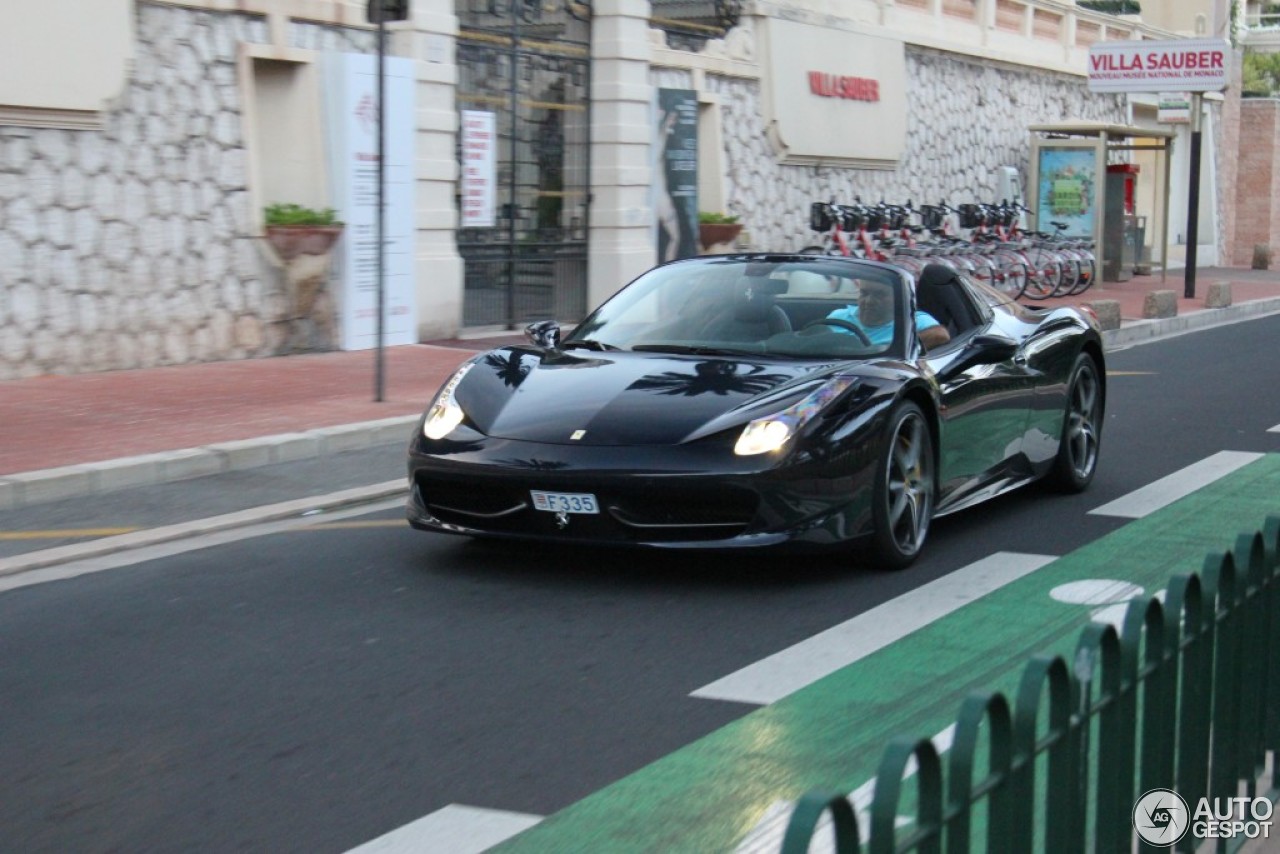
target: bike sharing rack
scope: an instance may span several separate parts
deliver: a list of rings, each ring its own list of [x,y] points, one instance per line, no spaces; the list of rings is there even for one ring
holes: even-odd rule
[[[1048,232],[1050,220],[1067,222],[1066,235],[1092,238],[1098,250],[1099,273],[1104,281],[1128,281],[1144,250],[1144,225],[1134,206],[1133,186],[1138,174],[1136,164],[1123,163],[1120,155],[1135,152],[1155,152],[1161,183],[1150,213],[1159,217],[1159,266],[1162,283],[1167,278],[1171,148],[1176,131],[1085,121],[1032,125],[1029,196],[1036,213],[1035,229]]]

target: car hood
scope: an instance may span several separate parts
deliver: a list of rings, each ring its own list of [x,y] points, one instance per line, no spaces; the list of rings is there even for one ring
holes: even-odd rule
[[[536,442],[590,445],[641,445],[678,443],[742,423],[765,412],[779,410],[814,388],[836,365],[714,356],[677,356],[649,353],[601,353],[559,352],[526,347],[507,347],[478,356],[454,395],[475,427],[488,436]]]

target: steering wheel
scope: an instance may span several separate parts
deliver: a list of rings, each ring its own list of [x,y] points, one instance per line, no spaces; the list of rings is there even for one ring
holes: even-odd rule
[[[868,347],[874,346],[872,342],[864,330],[854,322],[840,318],[824,317],[809,322],[803,327],[802,331],[824,325],[842,328],[852,333],[860,339],[861,343]]]

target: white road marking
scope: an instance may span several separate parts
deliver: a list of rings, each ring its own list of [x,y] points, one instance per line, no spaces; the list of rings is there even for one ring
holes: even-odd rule
[[[973,601],[1052,562],[1053,556],[1000,552],[944,576],[692,692],[693,697],[766,705],[776,701],[906,636]]]
[[[53,581],[62,580],[243,540],[403,507],[404,498],[396,498],[328,511],[322,514],[281,519],[252,524],[247,523],[250,518],[272,518],[272,514],[262,515],[262,511],[287,511],[296,501],[161,528],[141,530],[127,535],[18,555],[0,560],[0,592]],[[127,543],[110,543],[110,541],[129,538]]]
[[[1222,451],[1193,464],[1129,494],[1093,510],[1090,514],[1115,516],[1135,519],[1144,517],[1264,456],[1260,453]]]
[[[1280,425],[1276,425],[1275,427],[1269,428],[1267,432],[1280,433]]]
[[[1093,605],[1107,605],[1125,602],[1145,592],[1141,586],[1125,581],[1110,579],[1084,579],[1057,586],[1050,591],[1050,598],[1068,604]]]
[[[540,823],[542,816],[452,804],[351,850],[348,854],[478,854]]]

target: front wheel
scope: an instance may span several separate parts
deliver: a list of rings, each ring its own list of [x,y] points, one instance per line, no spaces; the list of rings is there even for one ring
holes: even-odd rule
[[[877,565],[892,569],[903,568],[913,562],[923,547],[933,514],[936,480],[932,435],[927,419],[918,405],[908,401],[899,405],[890,415],[877,465],[872,504],[874,527],[870,551]]]
[[[1098,368],[1093,358],[1087,354],[1080,354],[1073,369],[1068,387],[1066,410],[1058,454],[1048,477],[1048,484],[1062,492],[1077,493],[1084,491],[1090,484],[1095,474],[1099,455],[1103,413],[1103,387]]]

